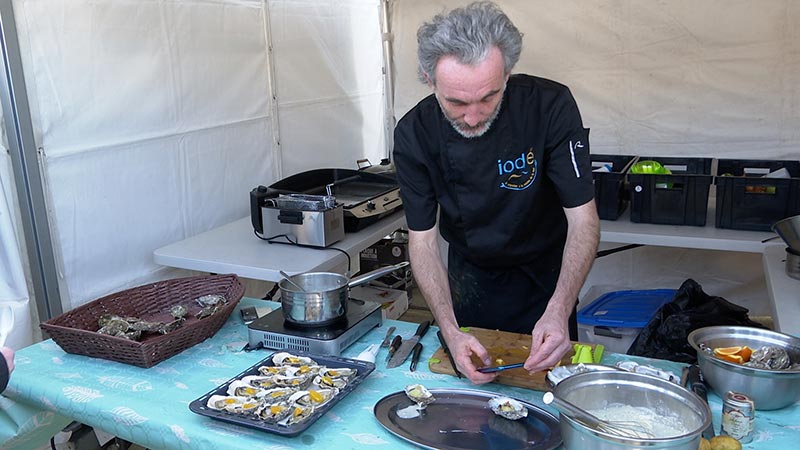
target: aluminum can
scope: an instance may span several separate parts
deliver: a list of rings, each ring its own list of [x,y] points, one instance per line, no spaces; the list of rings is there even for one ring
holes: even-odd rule
[[[723,396],[722,417],[721,434],[730,436],[738,440],[743,444],[751,442],[754,434],[754,428],[755,410],[753,401],[745,394],[729,391]]]

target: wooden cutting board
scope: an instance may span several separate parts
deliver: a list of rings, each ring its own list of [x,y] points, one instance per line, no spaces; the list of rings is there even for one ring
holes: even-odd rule
[[[494,361],[493,365],[499,365],[495,360],[502,359],[504,365],[522,362],[528,357],[530,352],[531,338],[530,334],[521,334],[471,327],[468,332],[475,336],[487,350]],[[546,380],[546,370],[531,375],[522,368],[501,371],[495,381],[496,383],[532,389],[539,391],[547,391],[551,389]],[[434,362],[429,361],[429,369],[435,373],[455,375],[455,371],[443,349],[439,347],[431,358],[440,362]],[[574,353],[571,349],[561,360],[562,365],[570,364]],[[591,346],[594,350],[594,344],[585,344]]]

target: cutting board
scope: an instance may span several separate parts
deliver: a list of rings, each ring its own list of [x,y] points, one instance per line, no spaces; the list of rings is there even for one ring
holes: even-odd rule
[[[527,334],[521,334],[471,327],[468,332],[475,336],[488,351],[495,365],[499,365],[496,360],[502,358],[502,364],[511,364],[525,361],[530,354],[531,336]],[[523,368],[500,371],[495,381],[496,383],[532,389],[539,391],[547,391],[551,389],[546,380],[546,371],[541,371],[531,375]],[[439,347],[432,357],[436,362],[429,361],[429,369],[435,373],[455,375],[455,371],[443,349]],[[561,360],[562,365],[570,364],[574,353],[571,349]],[[590,345],[594,350],[594,344],[583,344]]]

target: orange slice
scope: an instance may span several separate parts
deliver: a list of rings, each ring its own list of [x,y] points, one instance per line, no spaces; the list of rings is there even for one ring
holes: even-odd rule
[[[749,361],[752,351],[748,346],[736,346],[732,347],[714,348],[714,354],[721,359],[740,364]]]

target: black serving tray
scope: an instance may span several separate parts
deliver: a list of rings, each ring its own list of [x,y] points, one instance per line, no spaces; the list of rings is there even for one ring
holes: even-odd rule
[[[376,368],[373,363],[352,359],[330,356],[325,356],[292,350],[292,355],[309,357],[319,364],[331,368],[348,368],[357,370],[357,375],[331,400],[314,411],[310,417],[301,423],[289,426],[268,423],[253,415],[243,415],[217,410],[207,407],[208,399],[213,395],[227,395],[228,386],[234,381],[246,376],[259,374],[258,367],[263,366],[274,366],[272,358],[277,352],[272,353],[266,358],[260,361],[216,388],[190,403],[188,408],[194,413],[215,419],[288,437],[296,436],[304,431],[342,399],[356,388]]]

